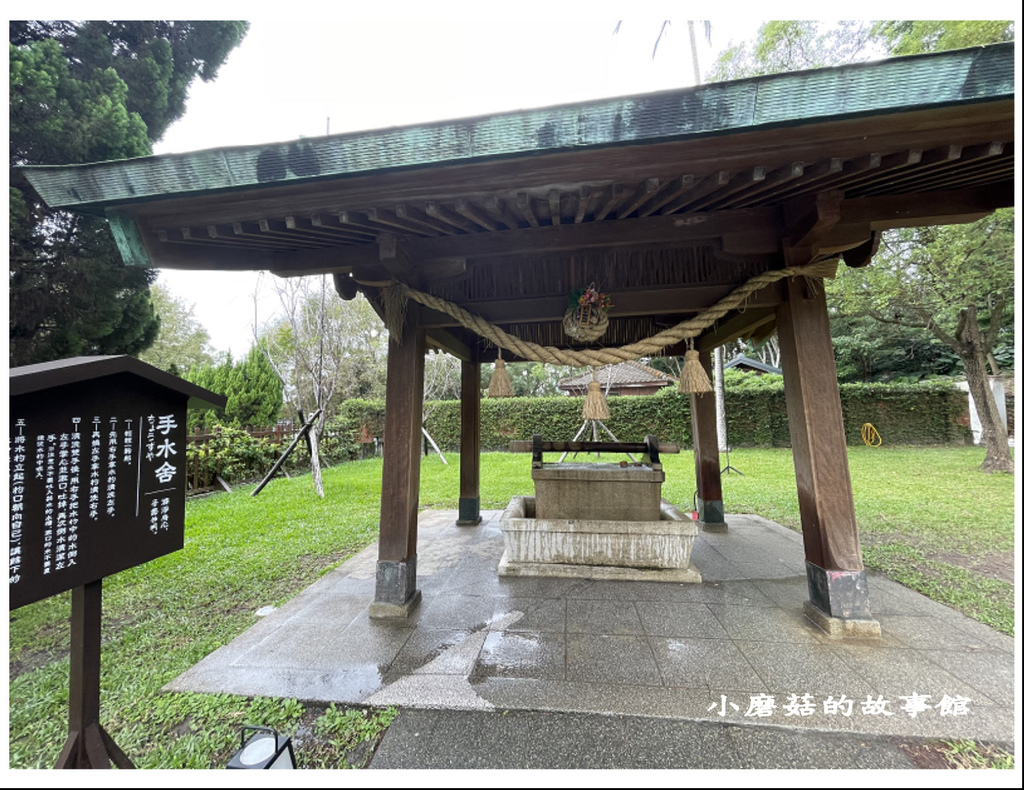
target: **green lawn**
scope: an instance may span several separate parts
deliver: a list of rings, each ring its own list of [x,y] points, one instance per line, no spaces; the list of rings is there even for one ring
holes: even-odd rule
[[[316,497],[308,476],[277,480],[253,500],[250,486],[188,502],[185,549],[104,581],[102,722],[139,768],[221,767],[235,749],[241,724],[259,722],[287,731],[304,730],[304,766],[343,767],[362,764],[393,712],[346,711],[287,700],[195,694],[160,694],[161,686],[253,624],[259,607],[283,602],[376,537],[382,464],[375,458],[324,470],[325,500]],[[1013,585],[993,578],[971,558],[1013,557],[1014,479],[977,472],[983,453],[975,448],[850,448],[851,472],[867,564],[1012,635],[1013,631]],[[10,767],[53,767],[67,733],[69,594],[20,608],[10,614]],[[729,459],[743,474],[723,478],[726,511],[756,513],[797,529],[799,521],[791,454],[788,450],[737,450]],[[482,459],[482,507],[502,509],[513,495],[532,492],[527,455],[485,454]],[[420,507],[458,507],[459,457],[452,453],[447,467],[433,454],[423,461]],[[692,499],[694,486],[692,455],[666,456],[665,497],[685,507]]]

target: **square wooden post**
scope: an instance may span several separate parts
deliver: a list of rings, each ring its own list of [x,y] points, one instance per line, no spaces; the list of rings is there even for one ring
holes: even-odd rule
[[[112,764],[125,769],[135,768],[133,764],[99,723],[100,704],[101,650],[102,580],[97,580],[72,589],[69,693],[69,734],[55,768],[108,769]]]
[[[461,374],[461,424],[460,447],[460,490],[458,526],[477,526],[480,522],[480,413],[481,391],[481,366],[479,361],[463,360]]]
[[[727,531],[722,494],[720,461],[716,425],[716,407],[713,393],[690,394],[690,403],[694,448],[696,478],[698,519],[702,528],[708,531]],[[699,358],[710,379],[712,362],[710,352],[702,351]]]
[[[376,573],[376,594],[369,611],[370,618],[407,617],[420,601],[421,593],[416,587],[416,555],[420,469],[422,446],[422,418],[424,375],[425,333],[419,325],[417,306],[409,304],[401,338],[390,337],[388,355],[384,432],[385,443],[383,461],[379,554]]]
[[[791,278],[786,284],[786,301],[777,308],[776,314],[808,578],[809,598],[804,611],[833,635],[877,636],[880,628],[870,615],[866,578],[856,525],[843,419],[823,283],[811,284],[803,278]]]

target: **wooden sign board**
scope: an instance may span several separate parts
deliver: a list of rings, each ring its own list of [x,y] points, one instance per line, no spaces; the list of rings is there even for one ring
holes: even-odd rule
[[[218,407],[225,405],[221,397],[128,357],[89,357],[12,369],[9,441],[10,497],[10,609],[87,584],[184,547],[186,416],[190,398]]]

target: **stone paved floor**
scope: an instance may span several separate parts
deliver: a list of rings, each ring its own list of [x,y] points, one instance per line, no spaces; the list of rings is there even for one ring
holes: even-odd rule
[[[455,511],[425,511],[420,517],[418,567],[423,603],[406,622],[371,621],[366,614],[374,595],[375,543],[171,682],[166,689],[273,696],[362,705],[397,705],[406,709],[517,710],[610,714],[891,735],[1014,741],[1014,640],[877,574],[868,574],[871,608],[882,628],[882,641],[832,640],[802,615],[807,594],[800,535],[758,516],[730,516],[728,533],[700,533],[692,559],[703,575],[703,584],[497,577],[496,569],[503,549],[497,511],[487,511],[480,527],[455,527]],[[755,717],[756,701],[769,697],[775,704]],[[866,702],[887,699],[883,712],[869,713]],[[840,703],[833,714],[824,710],[828,697]],[[915,696],[926,706],[915,714],[909,709]]]

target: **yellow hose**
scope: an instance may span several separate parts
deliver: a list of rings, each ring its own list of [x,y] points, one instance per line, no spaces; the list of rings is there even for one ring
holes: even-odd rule
[[[861,437],[865,444],[869,446],[876,447],[880,446],[882,442],[880,435],[874,426],[870,423],[864,423],[861,428]]]

